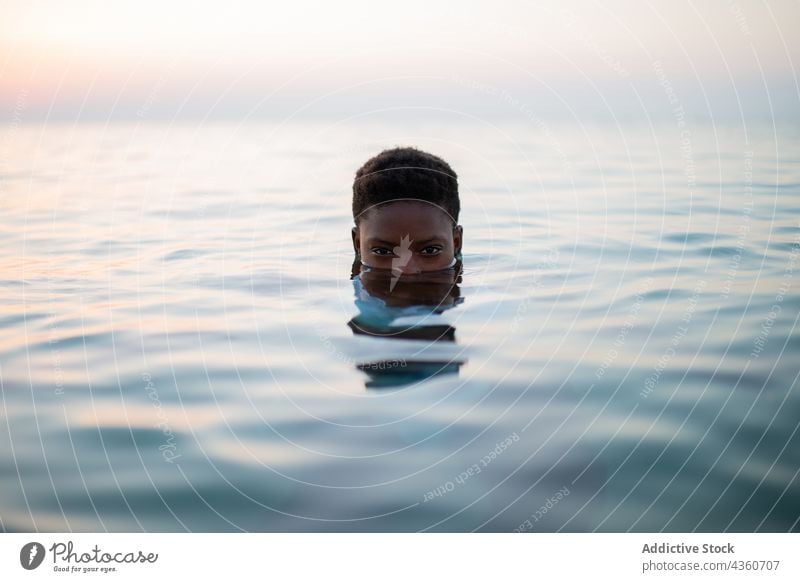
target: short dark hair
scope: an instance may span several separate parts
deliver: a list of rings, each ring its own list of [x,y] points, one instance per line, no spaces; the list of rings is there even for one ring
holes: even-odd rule
[[[384,150],[370,159],[357,171],[353,185],[352,213],[355,220],[374,205],[402,199],[414,199],[432,203],[442,208],[457,222],[460,209],[457,175],[445,161],[436,156],[413,147],[397,147]]]

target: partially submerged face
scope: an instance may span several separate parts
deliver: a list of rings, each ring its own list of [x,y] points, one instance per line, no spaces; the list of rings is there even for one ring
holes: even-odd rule
[[[403,200],[389,202],[373,207],[358,217],[357,226],[353,228],[353,247],[360,255],[361,263],[369,268],[391,270],[397,274],[410,275],[441,270],[452,266],[455,257],[460,253],[462,242],[462,230],[445,211],[433,204],[422,201]]]
[[[379,269],[361,270],[359,277],[364,290],[371,296],[383,300],[387,307],[401,307],[427,305],[445,309],[456,305],[460,297],[460,272],[454,269],[426,272],[415,275],[405,275],[396,279],[393,272]]]

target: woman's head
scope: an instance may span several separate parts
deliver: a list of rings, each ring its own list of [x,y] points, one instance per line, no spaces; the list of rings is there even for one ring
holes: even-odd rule
[[[415,148],[407,147],[384,150],[369,160],[357,171],[353,186],[353,217],[356,225],[352,230],[354,248],[362,263],[372,268],[387,269],[406,274],[440,270],[452,266],[454,259],[460,257],[463,229],[457,224],[460,207],[457,176],[450,166],[440,158]]]

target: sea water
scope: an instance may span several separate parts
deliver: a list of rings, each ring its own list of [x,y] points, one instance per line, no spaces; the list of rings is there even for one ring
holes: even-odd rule
[[[18,125],[7,129],[0,161],[0,323],[0,418],[0,527],[9,531],[797,531],[800,515],[800,397],[798,393],[800,289],[800,134],[796,127],[651,124],[522,123],[453,118],[412,122],[305,121],[195,124],[143,123]],[[381,309],[352,278],[350,194],[354,171],[370,156],[393,145],[414,145],[445,158],[459,175],[464,233],[463,271],[449,308],[392,313],[394,324],[436,332],[414,337],[385,337],[356,332],[351,322],[367,309]]]

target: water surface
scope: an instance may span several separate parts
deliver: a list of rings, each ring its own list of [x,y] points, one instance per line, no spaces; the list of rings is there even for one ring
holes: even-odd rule
[[[782,531],[797,530],[800,513],[797,376],[800,255],[800,135],[796,128],[692,126],[689,148],[676,126],[608,126],[496,124],[453,118],[434,123],[363,122],[182,126],[146,124],[20,126],[3,145],[0,249],[2,425],[0,432],[0,519],[4,531]],[[356,167],[376,152],[395,145],[416,145],[444,157],[459,173],[465,236],[463,268],[457,296],[445,310],[397,314],[400,326],[428,329],[416,337],[381,337],[353,330],[365,309],[351,275],[349,190]]]

